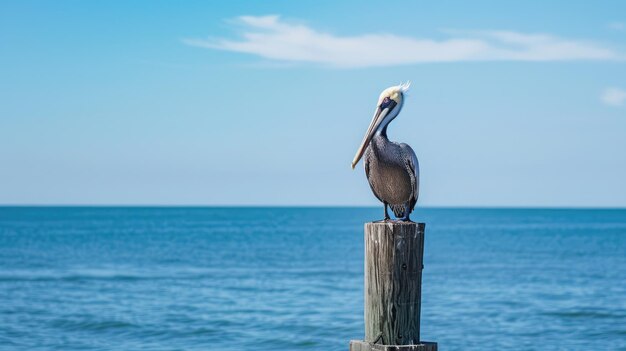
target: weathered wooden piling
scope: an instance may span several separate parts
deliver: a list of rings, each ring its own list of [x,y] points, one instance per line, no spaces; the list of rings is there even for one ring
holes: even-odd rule
[[[351,340],[350,351],[437,351],[437,344],[433,342],[424,342],[420,340],[421,285],[422,279],[425,223],[421,223],[394,221],[365,223],[365,340]]]

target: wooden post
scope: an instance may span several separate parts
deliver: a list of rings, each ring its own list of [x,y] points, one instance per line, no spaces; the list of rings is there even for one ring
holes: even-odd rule
[[[437,351],[437,344],[433,342],[421,342],[420,335],[421,286],[422,277],[425,223],[389,221],[365,223],[365,341],[354,340],[350,341],[350,351]]]

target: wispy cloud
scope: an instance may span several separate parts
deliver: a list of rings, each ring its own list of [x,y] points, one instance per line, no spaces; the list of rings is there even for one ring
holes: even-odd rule
[[[625,31],[626,29],[626,24],[622,22],[612,22],[608,24],[608,27],[611,29],[619,31]]]
[[[235,21],[244,27],[239,40],[223,38],[183,39],[185,44],[212,49],[251,54],[267,59],[288,62],[314,63],[342,67],[358,67],[381,66],[435,62],[478,61],[552,61],[575,60],[624,60],[626,56],[607,47],[587,41],[566,39],[547,34],[531,34],[508,31],[445,31],[450,37],[442,40],[385,34],[365,34],[354,36],[339,36],[317,30],[306,25],[287,22],[276,15],[270,16],[240,16]]]
[[[626,91],[618,88],[608,88],[601,94],[601,100],[606,104],[612,106],[623,106],[626,102]]]

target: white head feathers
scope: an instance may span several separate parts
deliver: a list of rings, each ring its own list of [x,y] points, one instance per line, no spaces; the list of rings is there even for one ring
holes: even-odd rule
[[[387,97],[393,100],[399,104],[402,102],[402,98],[404,94],[408,90],[410,86],[410,82],[407,81],[406,83],[401,83],[398,85],[390,87],[384,90],[380,95],[378,104],[380,104],[386,96]]]

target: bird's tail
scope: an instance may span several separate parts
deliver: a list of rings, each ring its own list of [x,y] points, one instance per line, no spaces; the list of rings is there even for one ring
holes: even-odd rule
[[[405,208],[404,204],[392,205],[390,203],[389,207],[390,206],[394,214],[397,218],[401,218],[404,217],[405,212]]]

